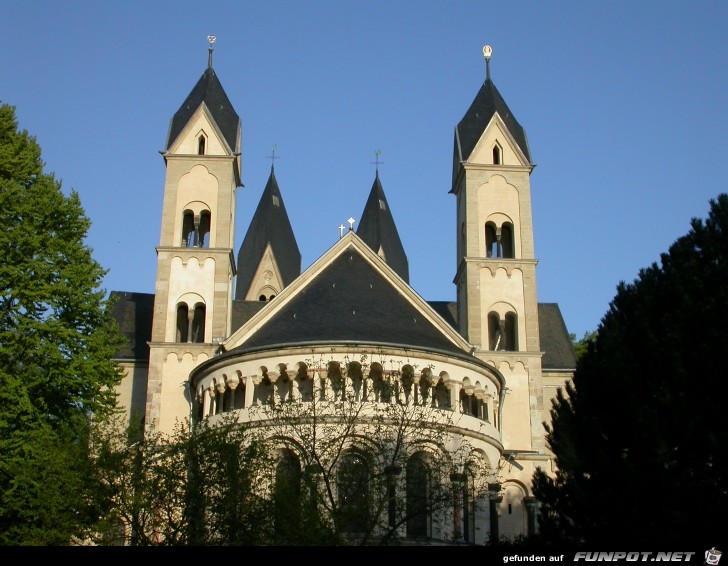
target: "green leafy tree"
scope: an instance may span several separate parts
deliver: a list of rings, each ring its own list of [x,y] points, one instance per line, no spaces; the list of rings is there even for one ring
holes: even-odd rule
[[[701,544],[708,548],[723,535],[723,525],[718,519],[728,511],[728,424],[720,407],[728,391],[723,353],[728,351],[728,284],[728,195],[722,194],[711,201],[708,219],[692,219],[690,231],[661,255],[660,263],[641,270],[632,284],[622,282],[585,355],[579,360],[573,382],[554,401],[548,440],[556,456],[558,470],[553,480],[540,470],[534,476],[535,494],[541,501],[540,525],[543,538],[574,543],[644,546],[672,541]]]
[[[242,429],[234,418],[225,417],[210,427],[207,420],[195,425],[179,422],[172,434],[162,434],[149,427],[145,432],[127,427],[127,434],[120,434],[125,425],[122,418],[110,419],[94,427],[93,441],[94,469],[100,488],[96,493],[100,500],[97,507],[105,511],[100,527],[90,538],[96,544],[119,544],[139,546],[188,546],[269,544],[272,538],[272,518],[270,488],[275,461],[265,447]]]
[[[67,544],[73,535],[82,536],[84,527],[94,520],[95,512],[88,508],[87,430],[90,417],[103,418],[115,409],[114,388],[120,380],[120,371],[111,360],[122,338],[108,314],[105,293],[100,287],[105,272],[93,258],[91,249],[83,242],[90,226],[76,192],[65,195],[53,174],[45,173],[39,145],[26,131],[19,131],[14,108],[0,103],[0,217],[3,228],[0,232],[0,293],[0,544]]]
[[[577,360],[581,358],[588,351],[589,343],[594,341],[597,335],[597,331],[586,331],[580,340],[576,338],[576,334],[570,333],[569,335],[577,357]]]

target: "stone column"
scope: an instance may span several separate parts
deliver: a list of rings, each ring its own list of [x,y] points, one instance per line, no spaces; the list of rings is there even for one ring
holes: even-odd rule
[[[298,372],[293,370],[288,370],[287,373],[290,385],[290,400],[296,402],[300,401],[301,397],[300,387],[301,381],[297,379],[298,377]]]
[[[211,398],[210,397],[209,389],[204,389],[202,393],[203,401],[203,409],[202,416],[203,418],[209,415],[210,413]]]
[[[252,406],[254,399],[254,376],[249,375],[245,377],[245,387],[244,391],[245,395],[244,402],[244,408],[248,408]]]
[[[216,397],[216,409],[215,414],[219,411],[221,413],[225,411],[224,402],[224,394],[226,389],[226,385],[223,381],[216,384],[216,389],[219,397]]]
[[[253,404],[257,406],[261,406],[260,397],[260,389],[259,387],[262,381],[262,376],[258,375],[254,375],[252,378],[253,387],[251,389]]]
[[[373,387],[373,382],[370,375],[370,372],[362,372],[362,402],[369,402],[374,400]]]
[[[229,405],[226,410],[230,411],[235,410],[235,406],[236,390],[240,382],[238,375],[234,375],[228,382],[228,387],[230,388],[231,392],[230,400]]]
[[[460,391],[462,386],[460,382],[451,380],[446,384],[450,392],[450,402],[453,413],[457,414],[461,414],[462,412],[460,404]]]

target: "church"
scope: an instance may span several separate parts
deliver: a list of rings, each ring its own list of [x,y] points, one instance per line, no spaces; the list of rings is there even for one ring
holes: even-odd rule
[[[439,274],[454,281],[454,301],[426,301],[410,286],[408,259],[398,234],[396,211],[391,210],[377,170],[372,182],[369,195],[357,225],[342,226],[339,240],[302,271],[301,256],[273,164],[266,186],[246,189],[263,192],[242,243],[235,243],[236,190],[242,187],[242,122],[213,67],[211,44],[207,67],[171,119],[163,156],[166,172],[154,294],[112,291],[115,317],[128,341],[116,359],[125,372],[118,398],[130,415],[142,415],[146,427],[169,433],[179,420],[210,421],[232,416],[242,425],[266,426],[265,407],[287,404],[334,412],[345,402],[357,407],[357,421],[365,421],[378,410],[417,410],[420,435],[404,452],[401,466],[390,466],[401,480],[392,489],[406,491],[405,506],[434,453],[450,455],[452,496],[444,514],[407,519],[398,528],[402,538],[437,544],[486,544],[500,537],[512,538],[537,532],[537,504],[530,481],[537,467],[553,473],[553,458],[546,444],[544,424],[557,389],[572,377],[577,359],[557,303],[538,303],[530,179],[534,167],[526,134],[489,76],[490,48],[485,46],[486,78],[462,117],[455,117],[451,195],[456,223],[457,272]],[[367,474],[378,466],[378,435],[360,433],[345,444],[355,457],[342,456],[340,465]],[[280,448],[296,469],[307,469],[306,452],[293,431]],[[473,462],[484,475],[486,490],[467,488]],[[338,496],[342,501],[352,493],[339,481]]]

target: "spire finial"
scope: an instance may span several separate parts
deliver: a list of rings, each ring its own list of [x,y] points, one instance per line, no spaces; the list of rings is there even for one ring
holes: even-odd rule
[[[353,231],[353,227],[355,222],[355,218],[351,217],[346,221],[349,223],[349,231]]]
[[[384,164],[379,159],[379,158],[381,154],[381,150],[377,149],[374,153],[375,153],[375,161],[373,162],[369,162],[376,165],[376,174],[378,178],[378,168],[380,164]]]
[[[281,158],[278,156],[276,156],[276,152],[277,146],[278,145],[274,144],[272,146],[272,153],[270,156],[266,156],[272,160],[271,168],[272,172],[274,168],[274,163],[275,159]]]
[[[212,61],[213,45],[216,41],[216,36],[212,35],[208,35],[207,37],[208,43],[208,68],[212,70]]]
[[[486,62],[486,80],[490,80],[490,69],[489,62],[492,55],[492,47],[488,45],[487,45],[483,47],[483,54],[485,58]]]

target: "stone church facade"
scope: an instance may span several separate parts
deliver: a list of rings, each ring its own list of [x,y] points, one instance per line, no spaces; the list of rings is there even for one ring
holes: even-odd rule
[[[514,537],[535,532],[537,502],[531,492],[531,478],[537,467],[553,472],[552,456],[546,446],[544,426],[555,391],[572,377],[577,360],[557,303],[538,304],[530,184],[533,165],[525,133],[488,75],[455,129],[452,184],[457,231],[456,301],[426,301],[410,287],[408,260],[377,171],[356,231],[352,226],[308,268],[302,271],[300,254],[273,167],[247,232],[236,251],[235,233],[236,190],[242,186],[242,124],[213,68],[211,50],[208,67],[172,118],[163,157],[166,169],[155,294],[115,291],[115,315],[129,342],[117,357],[126,374],[120,389],[120,403],[150,426],[167,433],[182,419],[214,421],[233,414],[242,425],[261,419],[260,407],[278,403],[323,404],[344,400],[361,405],[362,420],[376,406],[419,407],[425,421],[447,418],[447,430],[436,443],[423,439],[416,451],[453,451],[467,445],[468,459],[487,471],[487,490],[476,493],[457,487],[448,515],[402,527],[402,536],[443,543],[487,544],[494,536]],[[296,466],[306,466],[293,438],[286,449]],[[468,483],[466,470],[455,469],[449,481]],[[367,465],[377,466],[376,454]]]

